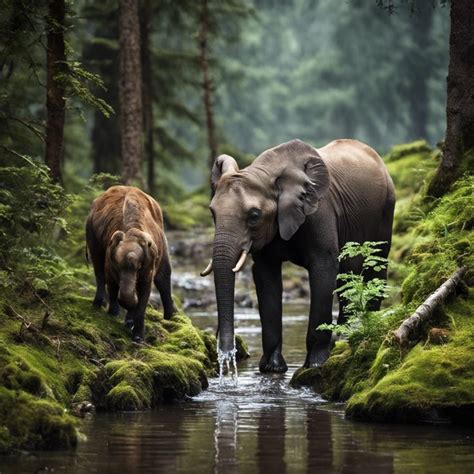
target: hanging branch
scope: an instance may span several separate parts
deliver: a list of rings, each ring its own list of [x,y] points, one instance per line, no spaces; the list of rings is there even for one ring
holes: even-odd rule
[[[466,267],[461,267],[444,283],[423,302],[410,317],[403,321],[399,327],[394,333],[395,338],[401,346],[407,346],[411,337],[416,331],[420,325],[431,318],[436,308],[445,301],[448,296],[453,292],[460,282],[466,270]]]

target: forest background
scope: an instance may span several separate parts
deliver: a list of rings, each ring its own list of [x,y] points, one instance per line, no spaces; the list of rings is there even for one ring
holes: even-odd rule
[[[166,205],[183,200],[188,192],[207,186],[210,165],[219,152],[232,153],[243,165],[266,148],[297,137],[319,147],[335,138],[352,137],[365,141],[383,154],[394,144],[425,138],[432,146],[442,139],[446,128],[446,78],[448,62],[449,10],[443,2],[434,9],[431,2],[403,2],[389,14],[383,2],[311,0],[185,1],[139,1],[143,137],[140,169],[147,189]],[[60,144],[61,175],[66,187],[74,191],[94,173],[122,174],[120,115],[119,3],[114,1],[95,2],[80,0],[66,2],[63,29],[65,48],[60,75],[65,108],[64,142]],[[52,13],[48,19],[48,2],[2,0],[1,41],[2,46],[0,114],[0,143],[5,161],[13,159],[9,150],[41,160],[45,156],[47,59],[46,44]],[[187,223],[169,208],[168,224],[179,226]],[[52,9],[62,2],[49,2]]]

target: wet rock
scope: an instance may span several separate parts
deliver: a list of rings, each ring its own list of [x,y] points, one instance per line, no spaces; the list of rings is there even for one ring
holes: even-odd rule
[[[248,292],[241,292],[235,294],[235,302],[238,307],[245,308],[253,308],[255,305],[253,300],[249,294]]]

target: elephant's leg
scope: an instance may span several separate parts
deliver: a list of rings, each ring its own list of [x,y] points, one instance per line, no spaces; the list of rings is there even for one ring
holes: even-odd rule
[[[318,330],[317,327],[323,323],[332,324],[332,311],[333,293],[336,287],[337,265],[336,259],[328,258],[319,262],[309,268],[309,274],[311,297],[310,311],[308,329],[306,341],[307,351],[307,355],[304,367],[315,367],[320,366],[328,359],[331,346],[331,331],[327,330]]]
[[[281,262],[267,262],[257,258],[253,267],[253,275],[257,293],[262,330],[263,355],[260,361],[259,368],[262,373],[268,372],[283,373],[287,371],[287,365],[281,353],[282,349],[282,293]]]
[[[108,314],[113,315],[111,316],[116,316],[119,314],[120,310],[119,302],[118,301],[118,297],[119,287],[116,282],[108,282],[107,285],[108,294],[109,298],[109,303]]]
[[[137,284],[137,294],[138,302],[133,314],[134,318],[133,323],[132,337],[133,341],[139,343],[143,342],[144,336],[144,323],[146,306],[147,306],[150,294],[151,288],[151,281],[144,281]]]
[[[127,310],[124,321],[125,326],[130,330],[132,330],[134,326],[135,312],[135,308],[131,310]]]
[[[105,250],[97,239],[93,230],[92,225],[88,220],[86,226],[86,237],[88,253],[93,265],[96,282],[96,293],[93,302],[93,306],[100,307],[105,305],[106,297],[105,284],[106,286],[105,273]]]
[[[154,282],[160,294],[161,299],[163,307],[164,318],[168,320],[171,319],[172,315],[177,311],[172,299],[171,282],[171,266],[169,260],[169,256],[165,254],[162,261],[157,273],[154,278]]]

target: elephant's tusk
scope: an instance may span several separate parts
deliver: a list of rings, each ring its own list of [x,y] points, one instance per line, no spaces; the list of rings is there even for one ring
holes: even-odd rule
[[[208,275],[212,272],[213,268],[213,263],[211,258],[210,261],[208,265],[200,274],[201,277],[204,277]]]
[[[244,264],[248,254],[248,251],[243,250],[239,260],[236,265],[233,269],[232,271],[235,273],[239,272],[242,268]]]

